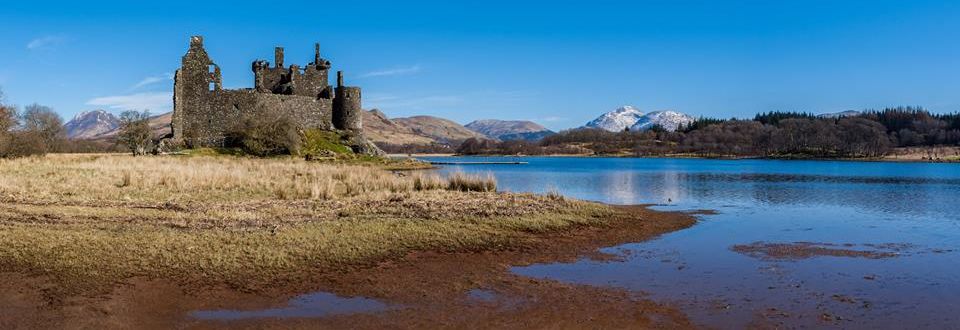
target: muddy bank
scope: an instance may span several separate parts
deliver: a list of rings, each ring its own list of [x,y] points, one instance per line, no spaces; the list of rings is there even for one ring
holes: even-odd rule
[[[926,248],[924,249],[914,245],[905,243],[868,244],[860,244],[846,243],[842,244],[810,242],[776,243],[764,242],[756,242],[749,244],[731,246],[731,250],[754,258],[770,261],[777,260],[799,260],[825,256],[854,258],[879,259],[894,258],[912,254],[929,253],[944,253],[953,251],[946,249]]]
[[[418,252],[372,266],[340,269],[305,269],[296,274],[277,274],[274,279],[241,291],[225,286],[210,286],[190,278],[168,279],[133,278],[119,283],[108,293],[59,296],[46,278],[17,273],[0,273],[0,327],[188,328],[380,328],[386,325],[398,328],[515,328],[656,327],[685,328],[691,326],[685,316],[674,307],[658,304],[625,290],[567,284],[554,281],[533,279],[510,274],[510,266],[574,260],[583,256],[603,258],[598,248],[639,241],[693,225],[695,221],[690,214],[653,211],[640,206],[621,206],[604,226],[587,226],[546,234],[530,234],[522,244],[505,250],[448,253],[438,252]],[[381,312],[332,315],[320,318],[242,318],[235,320],[204,320],[196,317],[195,311],[225,310],[246,311],[283,308],[291,298],[310,292],[327,292],[343,297],[365,297],[383,304],[387,308]]]

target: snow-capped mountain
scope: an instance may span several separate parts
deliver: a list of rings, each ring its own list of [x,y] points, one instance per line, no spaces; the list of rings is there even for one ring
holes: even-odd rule
[[[854,117],[859,116],[863,113],[862,112],[854,110],[849,110],[840,112],[832,113],[827,113],[819,114],[818,117],[821,118],[834,118]]]
[[[658,125],[668,131],[675,131],[682,126],[686,126],[692,124],[695,120],[694,118],[686,114],[674,111],[667,110],[665,111],[657,111],[651,112],[638,119],[630,128],[631,131],[641,131],[649,129],[656,125]]]
[[[115,130],[119,125],[119,119],[114,115],[103,110],[96,110],[92,111],[85,111],[78,114],[71,120],[64,125],[68,138],[73,139],[88,139],[96,137]]]
[[[633,125],[645,114],[632,106],[627,105],[610,112],[606,113],[595,119],[589,122],[583,127],[588,128],[598,128],[613,132],[623,131]]]

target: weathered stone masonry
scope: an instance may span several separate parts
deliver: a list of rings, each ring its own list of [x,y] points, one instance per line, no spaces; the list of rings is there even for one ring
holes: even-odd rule
[[[360,87],[344,87],[342,73],[338,72],[337,87],[333,88],[328,83],[328,73],[331,66],[330,62],[321,58],[317,43],[313,62],[302,68],[297,65],[284,66],[283,48],[276,47],[273,67],[265,60],[253,61],[254,88],[230,90],[223,89],[220,69],[210,58],[204,48],[202,36],[192,36],[190,42],[190,48],[182,58],[182,67],[176,71],[174,87],[174,112],[171,126],[174,140],[182,141],[189,147],[222,146],[229,126],[245,115],[261,116],[282,115],[290,116],[304,127],[328,130],[339,130],[349,134],[356,150],[360,152],[370,153],[370,144],[362,137],[361,100]]]

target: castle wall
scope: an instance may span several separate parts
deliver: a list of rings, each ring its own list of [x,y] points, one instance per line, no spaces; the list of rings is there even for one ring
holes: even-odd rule
[[[290,95],[268,94],[255,94],[255,102],[252,109],[246,110],[241,108],[241,112],[250,112],[254,114],[281,114],[286,115],[297,120],[297,123],[306,128],[313,128],[325,130],[333,130],[332,117],[333,101],[330,99],[319,99],[310,96]]]
[[[276,47],[275,52],[275,63],[272,67],[265,61],[254,61],[252,68],[255,75],[255,83],[254,87],[258,92],[268,93],[307,96],[325,98],[329,99],[333,97],[328,85],[328,78],[329,62],[319,58],[319,45],[316,45],[314,62],[302,69],[295,64],[288,67],[284,67],[284,52],[282,47]]]
[[[333,101],[329,99],[318,99],[306,96],[258,93],[250,88],[240,90],[229,90],[211,91],[206,97],[207,102],[201,103],[196,112],[189,115],[183,132],[190,132],[183,137],[189,145],[208,146],[219,146],[223,144],[227,133],[247,116],[261,117],[282,115],[297,119],[297,124],[305,128],[314,128],[326,130],[333,130],[332,117]]]
[[[292,65],[288,68],[265,67],[265,65],[258,66],[258,64],[254,62],[255,80],[255,88],[258,92],[267,93],[295,95],[326,98],[329,99],[333,97],[333,93],[329,90],[328,79],[328,70],[311,65],[303,69],[296,65]]]
[[[260,69],[256,74],[258,74],[260,78],[256,82],[255,87],[257,91],[264,93],[283,93],[281,86],[289,80],[287,69],[283,68],[275,68],[272,67]]]
[[[299,72],[295,77],[294,84],[294,94],[299,95],[306,96],[332,98],[332,93],[329,92],[323,93],[328,87],[328,69],[321,69],[314,65],[308,65],[301,75]]]

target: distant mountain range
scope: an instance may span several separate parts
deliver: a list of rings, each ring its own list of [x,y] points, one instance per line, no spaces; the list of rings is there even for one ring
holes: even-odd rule
[[[71,120],[64,125],[69,139],[80,140],[87,140],[114,139],[119,132],[120,120],[116,115],[103,110],[95,110],[82,112],[77,115]],[[149,124],[155,137],[161,137],[170,133],[170,125],[173,113],[169,112],[151,117]]]
[[[375,109],[363,112],[363,130],[368,139],[376,143],[388,143],[398,145],[426,145],[437,142],[434,138],[419,133],[409,126],[391,120],[381,111]]]
[[[533,121],[487,119],[474,121],[464,126],[447,119],[430,116],[417,116],[401,118],[389,118],[382,111],[374,110],[364,111],[363,118],[364,132],[372,142],[383,144],[404,145],[426,145],[435,144],[456,145],[469,138],[476,138],[500,141],[520,140],[536,141],[556,133]],[[679,125],[692,122],[692,117],[672,111],[655,112],[644,114],[632,106],[625,106],[600,116],[584,127],[600,128],[612,131],[633,130],[642,130],[658,124],[672,131]],[[119,129],[119,119],[115,115],[103,110],[81,112],[65,125],[69,139],[110,139],[115,137]],[[157,137],[169,134],[169,126],[173,113],[165,113],[151,118],[151,125]]]
[[[580,128],[591,128],[602,129],[613,132],[626,131],[624,130],[639,131],[647,130],[655,126],[659,126],[669,131],[674,131],[683,126],[689,125],[695,121],[693,117],[683,113],[668,110],[664,111],[656,111],[645,114],[636,108],[628,105],[618,108],[613,111],[605,113]]]
[[[503,141],[521,140],[530,141],[536,141],[556,133],[539,124],[529,121],[487,119],[474,121],[465,125],[466,128],[485,135],[485,136]]]
[[[92,111],[85,111],[78,114],[71,120],[64,125],[68,139],[92,139],[116,129],[120,123],[119,119],[113,114],[103,110],[94,110]]]
[[[450,120],[442,118],[430,116],[414,116],[412,117],[390,119],[399,125],[407,127],[419,135],[428,137],[441,144],[458,144],[464,140],[471,138],[490,138],[482,134],[471,130],[459,124]]]
[[[555,133],[538,124],[530,121],[478,120],[470,123],[465,126],[444,118],[429,116],[419,116],[396,118],[389,118],[381,111],[376,109],[364,112],[363,125],[365,135],[375,143],[399,145],[418,145],[437,144],[456,145],[469,138],[475,138],[499,141],[516,140],[522,140],[535,141]]]
[[[487,119],[474,121],[464,126],[447,119],[430,116],[418,116],[398,118],[390,118],[380,111],[375,109],[363,112],[363,122],[364,132],[371,141],[381,144],[404,145],[425,145],[438,144],[455,146],[466,139],[475,138],[502,141],[520,140],[536,141],[556,133],[533,121]],[[599,128],[614,131],[647,129],[654,125],[660,125],[669,130],[674,130],[677,126],[692,122],[692,117],[672,111],[661,111],[644,114],[632,106],[625,106],[602,115],[589,123],[584,127]],[[69,139],[112,139],[117,135],[120,123],[118,117],[104,110],[94,110],[80,113],[65,125]],[[168,134],[172,113],[165,113],[151,118],[151,125],[157,137]]]
[[[404,145],[425,145],[438,144],[455,146],[466,139],[475,138],[503,141],[517,140],[536,141],[556,133],[533,121],[487,119],[474,121],[464,125],[442,118],[430,116],[417,116],[401,118],[390,118],[380,111],[375,109],[363,112],[363,124],[364,132],[371,141],[381,144]],[[657,111],[645,113],[632,106],[624,106],[601,115],[579,128],[593,128],[616,132],[627,130],[642,131],[657,125],[669,131],[674,131],[695,121],[693,117],[683,113],[674,111]],[[113,139],[119,130],[119,119],[115,115],[103,110],[83,111],[64,125],[69,139]],[[159,137],[168,134],[173,113],[166,113],[151,117],[150,124],[155,136]],[[860,115],[859,111],[845,111],[841,112],[820,114],[821,118],[835,118]]]

